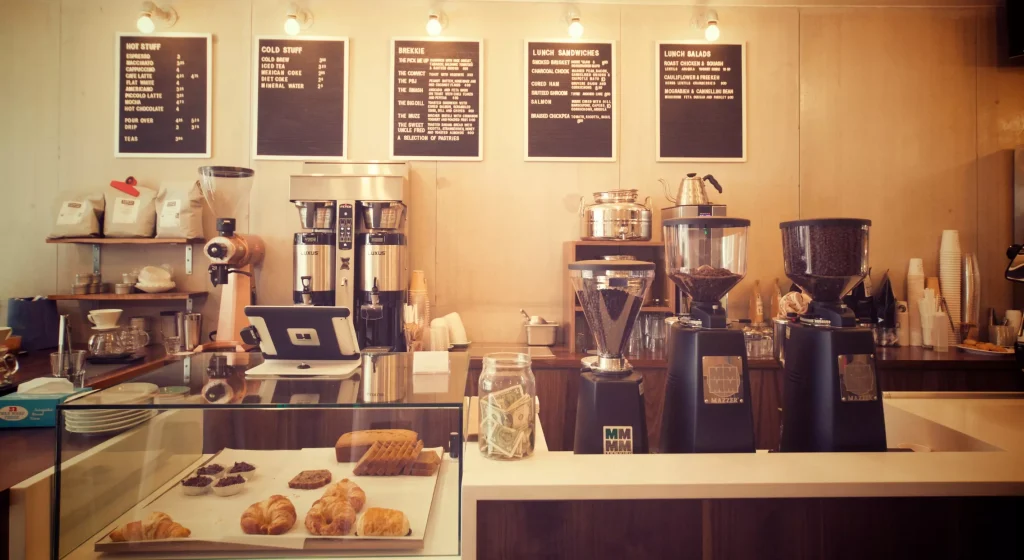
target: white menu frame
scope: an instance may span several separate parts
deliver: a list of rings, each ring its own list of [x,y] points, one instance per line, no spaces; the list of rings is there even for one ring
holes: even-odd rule
[[[397,161],[482,161],[484,157],[484,122],[485,90],[484,86],[485,74],[485,61],[484,40],[479,38],[441,37],[428,36],[424,37],[415,37],[403,36],[401,37],[392,37],[390,41],[389,66],[389,159]],[[453,42],[477,43],[479,65],[477,70],[478,80],[478,111],[477,130],[478,144],[476,157],[458,156],[401,156],[395,154],[395,140],[394,136],[395,112],[394,102],[395,90],[395,41]]]
[[[251,157],[255,160],[304,161],[313,160],[331,162],[341,162],[348,161],[349,145],[349,79],[351,52],[349,38],[333,36],[258,35],[253,38],[253,46],[252,93],[252,120]],[[257,150],[258,140],[258,132],[260,43],[261,40],[313,41],[322,42],[344,42],[343,108],[342,155],[338,156],[303,156],[259,154]]]
[[[583,162],[617,162],[618,148],[619,120],[619,88],[618,55],[617,40],[554,38],[529,38],[524,40],[524,58],[523,62],[524,80],[524,131],[523,146],[524,161]],[[613,78],[612,89],[612,152],[610,157],[530,157],[529,152],[529,133],[530,117],[529,96],[530,82],[529,67],[530,47],[531,43],[597,44],[606,44],[611,45],[611,61]]]
[[[673,41],[656,41],[654,47],[654,61],[655,65],[654,80],[655,122],[655,162],[714,162],[737,163],[746,162],[748,155],[748,113],[747,92],[748,88],[747,71],[747,43],[721,43],[698,40],[677,40]],[[660,56],[662,45],[741,46],[741,79],[743,83],[741,104],[743,113],[742,126],[742,157],[736,158],[684,157],[661,157],[661,116],[660,81],[662,68]]]
[[[115,34],[114,57],[114,113],[115,117],[114,144],[115,158],[212,158],[212,101],[213,71],[212,48],[213,42],[211,33],[197,33],[175,32],[153,33],[144,34],[137,32],[119,32]],[[206,136],[205,142],[207,150],[203,153],[121,153],[120,148],[120,128],[123,118],[120,112],[121,108],[120,73],[120,46],[122,37],[137,37],[141,39],[166,37],[171,38],[206,38]]]

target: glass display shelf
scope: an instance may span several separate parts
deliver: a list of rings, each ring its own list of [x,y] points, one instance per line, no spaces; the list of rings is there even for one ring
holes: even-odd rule
[[[358,556],[458,556],[461,552],[459,535],[464,411],[463,406],[470,357],[465,353],[450,353],[447,373],[414,374],[412,353],[394,353],[367,359],[347,378],[246,377],[246,371],[264,362],[260,353],[204,353],[188,355],[126,382],[73,399],[58,407],[57,462],[54,475],[55,504],[51,530],[52,558],[81,559],[127,553],[142,558]],[[365,504],[350,527],[340,524],[341,535],[314,534],[306,518],[316,514],[314,503],[347,478],[366,492]],[[249,534],[241,522],[243,513],[273,496],[282,496],[291,503],[297,517],[281,535]],[[358,525],[371,507],[402,511],[409,526],[407,535],[380,537],[357,534]],[[347,447],[341,436],[367,430],[391,430],[384,436],[390,455],[367,451],[369,443]],[[182,483],[210,464],[222,465],[227,473],[196,489]],[[216,485],[231,475],[246,478],[237,495]],[[312,484],[318,488],[306,489],[293,480],[305,471],[322,471]],[[61,449],[83,449],[88,450],[66,458]],[[430,468],[432,450],[439,460],[436,470]],[[251,477],[243,464],[231,472],[237,462],[254,466]],[[138,537],[126,542],[117,541],[123,534]],[[428,466],[415,477],[413,465]],[[160,519],[165,513],[178,527]]]

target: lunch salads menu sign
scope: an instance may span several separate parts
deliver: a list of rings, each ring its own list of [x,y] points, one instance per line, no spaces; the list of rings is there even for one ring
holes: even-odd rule
[[[256,41],[253,116],[256,128],[253,140],[253,158],[258,159],[305,160],[312,158],[320,160],[344,160],[347,155],[347,140],[348,38],[304,37],[258,37]]]
[[[720,44],[673,42],[661,42],[656,45],[656,58],[658,66],[655,91],[657,119],[656,160],[661,161],[746,161],[745,48],[743,44]]]
[[[525,160],[563,160],[615,161],[617,125],[616,120],[615,77],[616,67],[614,42],[574,41],[526,41],[526,115]]]
[[[391,64],[391,157],[395,159],[418,160],[482,160],[482,40],[466,40],[394,39],[392,43]]]
[[[211,35],[174,33],[140,35],[118,34],[116,53],[117,82],[115,156],[122,157],[211,157]]]

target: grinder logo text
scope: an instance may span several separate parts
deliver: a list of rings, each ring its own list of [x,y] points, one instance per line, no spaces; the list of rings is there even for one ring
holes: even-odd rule
[[[604,442],[603,454],[633,454],[633,439],[631,426],[603,426]]]

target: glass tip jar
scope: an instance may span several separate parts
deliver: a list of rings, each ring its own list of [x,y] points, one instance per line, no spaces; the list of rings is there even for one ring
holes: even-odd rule
[[[520,353],[493,353],[483,356],[483,366],[478,385],[479,407],[479,449],[481,454],[490,459],[511,461],[529,457],[533,452],[535,441],[535,412],[536,384],[529,355]]]

